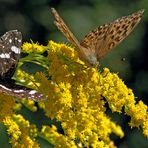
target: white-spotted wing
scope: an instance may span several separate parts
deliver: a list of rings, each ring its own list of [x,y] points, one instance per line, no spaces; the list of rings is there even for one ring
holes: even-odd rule
[[[22,34],[16,30],[12,30],[7,32],[0,38],[0,92],[3,93],[14,96],[18,98],[26,98],[31,99],[37,101],[46,99],[44,95],[40,93],[35,90],[30,89],[23,86],[17,85],[16,85],[14,80],[11,79],[16,69],[17,64],[20,57],[22,41]]]

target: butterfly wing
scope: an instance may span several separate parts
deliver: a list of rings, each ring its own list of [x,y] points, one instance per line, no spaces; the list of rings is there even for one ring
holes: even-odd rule
[[[11,78],[15,71],[16,66],[18,62],[20,55],[22,39],[22,34],[16,30],[12,30],[7,32],[0,38],[0,79],[8,79],[6,78],[10,79]]]
[[[91,48],[95,54],[98,60],[99,60],[106,55],[109,51],[116,46],[130,34],[135,27],[139,22],[141,19],[142,15],[144,11],[145,10],[139,10],[131,15],[120,18],[111,23],[101,26],[92,31],[87,35],[85,37],[81,43],[80,44],[86,48]]]
[[[47,98],[42,94],[35,90],[27,88],[23,86],[22,86],[9,82],[9,84],[5,84],[7,83],[5,82],[6,83],[2,82],[0,84],[0,93],[2,93],[16,97],[20,99],[25,98],[27,98],[31,100],[38,101],[46,100]]]
[[[22,34],[16,30],[12,30],[7,32],[1,37],[0,42],[0,92],[5,93],[5,94],[20,98],[27,98],[36,101],[45,100],[46,98],[44,95],[36,91],[26,87],[15,84],[15,81],[11,79],[14,73],[20,56],[22,40]]]
[[[93,30],[85,36],[83,40],[82,40],[80,44],[81,46],[86,48],[90,48],[93,53],[96,54],[96,51],[95,50],[97,46],[102,44],[104,41],[104,37],[107,33],[110,27],[110,24],[104,24],[103,26],[99,26],[99,27]]]
[[[71,43],[78,49],[79,55],[81,58],[87,59],[87,58],[91,53],[91,51],[87,48],[83,48],[80,44],[79,42],[74,35],[67,26],[64,22],[63,20],[58,13],[54,8],[51,8],[51,10],[53,14],[54,15],[56,20],[54,21],[56,22],[54,22],[57,27],[64,35],[69,41]]]
[[[63,20],[58,13],[54,8],[51,8],[51,10],[53,14],[54,15],[56,20],[54,22],[55,24],[58,28],[64,35],[74,46],[79,48],[80,45],[78,41],[74,35],[67,26],[64,22]]]

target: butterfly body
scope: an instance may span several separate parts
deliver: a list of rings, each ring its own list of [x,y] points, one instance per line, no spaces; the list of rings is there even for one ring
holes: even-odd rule
[[[37,101],[46,99],[44,95],[34,90],[15,84],[15,81],[11,79],[16,69],[16,67],[20,57],[22,41],[22,34],[16,30],[12,30],[7,32],[0,38],[0,92],[3,93],[19,98],[26,98]]]
[[[85,36],[83,40],[80,43],[66,25],[63,20],[54,8],[51,9],[55,17],[55,24],[58,28],[66,37],[78,50],[80,57],[84,59],[89,66],[98,67],[100,59],[102,58],[121,42],[129,35],[139,22],[141,19],[144,10],[140,10],[128,16],[125,16],[115,20],[116,21],[110,22],[112,23],[105,24],[93,30]]]

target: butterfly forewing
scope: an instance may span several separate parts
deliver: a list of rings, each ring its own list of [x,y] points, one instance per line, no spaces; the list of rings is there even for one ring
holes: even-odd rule
[[[141,10],[131,15],[120,18],[111,23],[101,26],[91,32],[87,35],[85,37],[81,43],[81,45],[87,48],[92,48],[90,49],[95,50],[95,55],[96,55],[98,60],[99,60],[103,57],[113,48],[117,45],[131,33],[131,32],[139,22],[141,19],[142,15],[144,11],[145,10]]]
[[[51,8],[52,12],[54,15],[56,19],[54,23],[55,23],[55,24],[58,28],[64,35],[69,41],[77,47],[79,47],[80,46],[78,41],[73,34],[69,29],[66,24],[65,24],[63,20],[58,13],[54,8]]]
[[[77,39],[67,26],[56,10],[53,8],[51,8],[51,10],[53,14],[54,15],[56,20],[54,21],[56,22],[54,22],[57,27],[64,35],[77,49],[79,49],[78,51],[81,58],[84,58],[89,55],[89,52],[86,48],[85,52],[84,50]]]
[[[104,38],[104,37],[107,33],[107,32],[109,29],[110,24],[104,24],[104,25],[97,28],[93,30],[85,36],[83,40],[81,41],[80,45],[86,48],[90,48],[92,51],[93,52],[96,54],[95,50],[98,45],[99,45],[103,42]]]

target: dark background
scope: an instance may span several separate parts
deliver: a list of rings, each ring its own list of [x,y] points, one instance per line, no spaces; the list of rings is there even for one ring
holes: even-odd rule
[[[146,105],[148,102],[148,65],[147,67],[148,59],[148,51],[147,47],[148,35],[148,26],[147,28],[148,20],[148,0],[77,0],[73,1],[67,0],[0,0],[0,35],[4,34],[7,30],[17,29],[22,32],[23,36],[23,42],[33,40],[34,42],[38,42],[44,45],[48,44],[48,40],[53,40],[57,42],[68,42],[58,29],[57,29],[53,23],[54,18],[50,11],[50,7],[55,7],[63,18],[69,27],[79,40],[83,39],[84,35],[96,27],[103,24],[114,20],[119,17],[130,14],[140,9],[145,9],[145,12],[141,22],[130,35],[127,39],[118,46],[109,54],[101,61],[101,68],[106,67],[110,68],[112,72],[118,72],[120,77],[124,80],[127,86],[133,89],[136,97],[138,97],[137,100],[142,99]],[[114,136],[116,144],[119,148],[131,148],[144,148],[148,147],[148,141],[143,136],[141,131],[134,129],[129,128],[127,123],[129,120],[121,117],[115,114],[113,118],[122,125],[126,135],[124,139],[120,140],[115,137]],[[4,144],[7,140],[6,135],[0,134],[0,144]],[[43,140],[41,143],[41,147],[45,147]],[[2,133],[2,128],[0,126],[0,133]],[[4,147],[8,147],[8,145],[4,145]],[[124,58],[126,60],[121,60]]]

